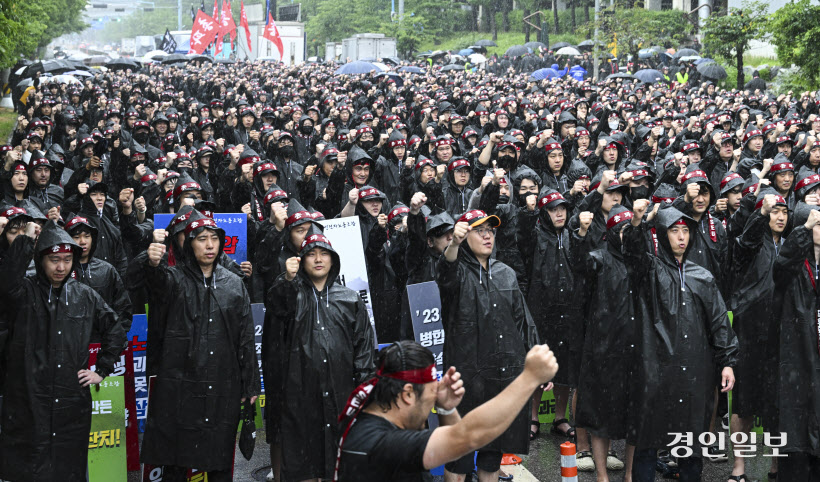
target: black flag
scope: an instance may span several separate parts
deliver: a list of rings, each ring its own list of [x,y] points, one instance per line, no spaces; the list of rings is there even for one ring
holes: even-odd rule
[[[204,0],[201,0],[201,5],[200,10],[203,10],[201,11],[206,12],[204,2]]]
[[[177,47],[177,43],[166,27],[166,32],[163,38],[161,49],[165,52],[169,54],[174,53]]]
[[[191,8],[191,12],[192,22],[195,20],[196,16],[196,12],[192,4]]]

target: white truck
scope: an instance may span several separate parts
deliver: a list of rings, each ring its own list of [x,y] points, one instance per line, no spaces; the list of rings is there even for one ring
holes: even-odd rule
[[[121,38],[120,56],[134,56],[136,48],[136,38]]]
[[[379,33],[365,33],[355,35],[342,41],[342,49],[340,61],[344,62],[349,58],[350,60],[377,59],[382,59],[396,56],[396,39],[387,37]]]
[[[136,46],[134,52],[134,57],[142,57],[149,52],[157,49],[155,42],[154,36],[136,36],[135,39]]]

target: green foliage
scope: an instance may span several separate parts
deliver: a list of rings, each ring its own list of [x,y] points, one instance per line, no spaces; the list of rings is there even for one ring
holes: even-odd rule
[[[53,39],[65,34],[80,31],[86,27],[81,18],[81,13],[85,5],[85,0],[39,0],[35,2],[23,0],[0,0],[0,68],[13,66],[21,55],[27,57],[34,57],[37,47],[46,47]]]
[[[751,41],[762,39],[765,33],[767,3],[753,1],[746,1],[741,9],[732,8],[727,15],[713,15],[708,18],[703,31],[704,37],[704,46],[710,54],[730,63],[734,62],[737,72],[736,82],[738,86],[744,86],[743,59],[743,53],[748,50]]]
[[[599,27],[603,35],[602,39],[608,45],[615,40],[619,57],[630,53],[636,59],[640,49],[656,45],[677,47],[685,42],[688,35],[693,31],[693,25],[687,21],[685,14],[681,11],[676,10],[654,11],[641,8],[625,8],[617,7],[613,16],[605,14],[600,16]]]
[[[809,0],[801,0],[793,3],[787,3],[771,15],[768,29],[771,34],[771,41],[776,47],[778,58],[785,64],[794,64],[800,67],[804,77],[804,85],[811,90],[816,89],[820,82],[820,59],[815,51],[816,47],[820,41],[820,6],[811,4]]]

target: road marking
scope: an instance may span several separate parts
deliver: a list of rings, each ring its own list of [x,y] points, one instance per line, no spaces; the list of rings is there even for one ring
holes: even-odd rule
[[[508,465],[502,466],[502,470],[514,476],[514,482],[539,482],[537,478],[530,473],[523,465],[519,464],[517,465]]]

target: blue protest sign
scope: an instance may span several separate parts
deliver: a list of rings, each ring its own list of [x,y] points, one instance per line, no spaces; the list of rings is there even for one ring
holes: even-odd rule
[[[147,321],[147,317],[144,313],[132,316],[132,324],[127,338],[132,350],[134,362],[134,382],[137,416],[139,432],[144,432],[147,416],[148,388],[146,372]]]
[[[224,253],[238,263],[247,261],[247,215],[243,213],[214,213],[214,219],[218,226],[225,231],[225,240]],[[158,229],[165,229],[173,218],[174,214],[163,214],[154,214],[154,226]]]

